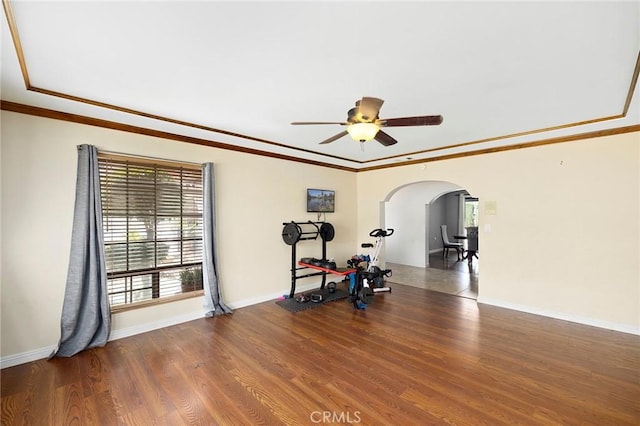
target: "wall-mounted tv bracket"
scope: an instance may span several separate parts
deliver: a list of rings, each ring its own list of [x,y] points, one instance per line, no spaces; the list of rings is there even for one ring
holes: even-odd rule
[[[322,279],[321,288],[325,288],[327,271],[323,271],[308,273],[298,276],[297,272],[302,269],[307,269],[304,267],[297,267],[296,245],[299,241],[310,240],[316,240],[320,237],[322,244],[322,259],[326,260],[326,243],[334,239],[335,233],[335,229],[330,223],[324,222],[314,222],[310,221],[302,222],[296,222],[292,221],[283,223],[282,238],[286,245],[291,245],[291,288],[289,297],[293,297],[295,293],[296,283],[298,279],[321,275]]]

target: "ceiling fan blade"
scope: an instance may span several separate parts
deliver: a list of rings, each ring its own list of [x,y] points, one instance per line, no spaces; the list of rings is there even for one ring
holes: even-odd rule
[[[333,124],[346,125],[349,123],[343,122],[292,122],[291,125],[316,125]]]
[[[397,140],[381,130],[379,130],[376,135],[375,138],[378,142],[385,146],[389,146],[397,143]]]
[[[360,116],[364,121],[374,121],[378,117],[379,111],[381,107],[384,102],[384,100],[378,98],[368,97],[363,97],[358,106],[359,110]]]
[[[407,117],[386,119],[380,120],[380,125],[386,127],[413,126],[436,125],[440,125],[443,121],[443,117],[440,115],[432,115],[430,116],[423,116]]]
[[[345,131],[339,133],[319,143],[322,144],[327,144],[335,141],[343,137],[349,133],[345,130]]]

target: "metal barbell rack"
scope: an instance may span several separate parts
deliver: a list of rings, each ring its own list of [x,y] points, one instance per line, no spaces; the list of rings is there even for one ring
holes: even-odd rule
[[[298,276],[297,271],[306,268],[297,266],[296,246],[299,241],[310,240],[316,240],[320,237],[322,244],[322,259],[326,259],[326,242],[331,241],[335,235],[335,231],[332,225],[326,222],[312,222],[314,221],[298,222],[293,221],[283,223],[282,237],[284,242],[291,247],[291,288],[289,297],[293,297],[295,293],[296,283],[298,279],[322,275],[321,289],[325,288],[327,272],[322,271],[318,272],[313,272]],[[305,230],[303,227],[310,228]]]

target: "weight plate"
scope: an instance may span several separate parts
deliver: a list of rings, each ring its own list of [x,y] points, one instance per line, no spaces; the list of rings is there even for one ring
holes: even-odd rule
[[[382,275],[382,272],[380,268],[376,266],[372,266],[368,272],[368,276],[370,281],[370,287],[376,288],[380,288],[384,286],[384,279]]]
[[[380,288],[384,287],[384,282],[385,284],[384,278],[381,276],[376,276],[373,281],[374,285],[373,287],[376,288]]]
[[[284,227],[282,231],[282,237],[284,242],[288,245],[292,245],[296,244],[299,240],[302,232],[299,226],[292,222],[291,223],[287,223]]]
[[[325,241],[332,241],[335,235],[335,230],[332,224],[328,223],[323,223],[320,228],[320,234],[321,238]]]
[[[359,297],[360,295],[360,298],[364,303],[369,304],[371,303],[373,299],[374,293],[372,289],[368,287],[364,287],[361,291]]]

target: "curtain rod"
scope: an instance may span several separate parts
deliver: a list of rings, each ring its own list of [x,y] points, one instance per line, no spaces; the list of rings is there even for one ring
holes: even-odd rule
[[[157,161],[171,163],[176,163],[195,166],[201,167],[203,163],[199,163],[179,160],[162,158],[158,157],[154,157],[141,155],[114,151],[110,151],[98,149],[98,155],[103,154],[107,156],[111,155],[113,156],[130,157],[150,161]]]

